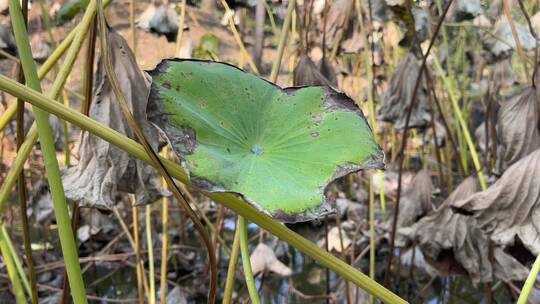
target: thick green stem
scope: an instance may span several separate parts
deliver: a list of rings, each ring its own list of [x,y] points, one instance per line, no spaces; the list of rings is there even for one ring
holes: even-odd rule
[[[58,227],[60,240],[69,280],[72,291],[72,296],[75,304],[87,303],[86,293],[78,259],[77,249],[70,223],[66,200],[64,193],[60,171],[56,157],[56,153],[52,131],[48,121],[49,114],[35,106],[33,109],[38,130],[48,182]],[[25,78],[29,87],[34,90],[41,91],[40,82],[34,61],[33,60],[29,40],[18,0],[9,0],[9,9],[18,50]]]
[[[247,224],[247,220],[243,217],[239,217],[238,223],[238,227],[240,235],[240,248],[244,273],[245,281],[247,286],[251,301],[254,304],[259,304],[260,302],[255,284],[251,265],[249,249],[248,244],[249,244],[248,237]]]
[[[195,188],[181,167],[176,163],[160,157],[160,160],[171,175],[171,176],[216,202],[221,204],[253,222],[263,229],[273,234],[313,259],[323,266],[331,269],[345,279],[350,281],[381,300],[388,303],[406,303],[404,300],[343,261],[323,250],[313,243],[287,228],[282,224],[262,213],[242,200],[236,195],[229,193],[212,193]],[[150,157],[141,145],[129,138],[93,120],[74,110],[52,100],[33,90],[29,90],[20,84],[0,74],[0,90],[26,101],[64,119],[77,126],[111,143],[120,149],[145,162],[154,165]]]

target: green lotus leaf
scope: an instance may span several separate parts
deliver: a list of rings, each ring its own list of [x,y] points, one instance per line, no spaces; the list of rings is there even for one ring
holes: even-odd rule
[[[349,173],[366,168],[383,168],[384,154],[377,144],[362,112],[349,97],[328,87],[306,87],[282,88],[230,65],[224,63],[196,60],[167,59],[163,61],[149,73],[152,78],[151,90],[147,110],[148,119],[164,132],[173,149],[180,157],[182,166],[196,186],[211,192],[231,192],[241,194],[245,200],[276,219],[286,222],[295,222],[311,220],[333,211],[324,194],[325,189],[330,182]]]

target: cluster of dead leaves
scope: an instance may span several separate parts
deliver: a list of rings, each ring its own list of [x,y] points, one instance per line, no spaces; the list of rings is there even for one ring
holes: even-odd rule
[[[527,265],[530,261],[514,252],[525,249],[529,258],[540,254],[540,172],[540,140],[538,91],[533,87],[527,87],[513,97],[501,98],[496,124],[496,143],[490,142],[497,147],[497,173],[501,175],[486,191],[480,191],[476,178],[470,177],[464,180],[436,210],[429,210],[430,185],[430,179],[422,178],[424,171],[418,173],[408,190],[403,194],[400,217],[408,217],[399,221],[398,244],[404,246],[414,241],[429,263],[438,269],[441,274],[459,273],[468,274],[475,283],[483,282],[524,280],[529,272]],[[417,221],[412,219],[418,214],[425,213],[427,207],[427,215]],[[425,179],[422,184],[413,182],[418,179]]]

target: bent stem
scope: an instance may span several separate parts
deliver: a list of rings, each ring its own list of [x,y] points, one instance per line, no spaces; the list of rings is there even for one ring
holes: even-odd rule
[[[259,304],[260,302],[254,280],[253,275],[250,258],[248,243],[247,221],[244,217],[240,216],[238,222],[238,226],[240,237],[240,248],[244,273],[245,280],[251,300],[253,304]]]
[[[79,263],[77,249],[71,226],[58,163],[56,157],[56,152],[51,128],[48,121],[49,114],[41,109],[34,107],[33,109],[38,130],[51,196],[59,233],[60,241],[68,275],[68,279],[71,287],[74,304],[87,303],[86,293]],[[34,90],[41,91],[40,83],[35,64],[33,60],[27,31],[24,22],[20,6],[18,0],[9,0],[9,9],[16,41],[25,78],[29,87]]]
[[[386,303],[407,303],[403,299],[345,262],[329,253],[270,217],[262,213],[232,193],[213,193],[199,189],[192,185],[188,177],[181,167],[176,163],[160,157],[160,160],[171,176],[214,201],[221,204],[253,222],[259,226],[313,259],[323,266],[331,269],[335,272]],[[51,99],[12,80],[0,74],[0,90],[26,101],[71,123],[99,137],[135,157],[151,165],[156,166],[142,145],[114,130],[109,128],[86,116]]]

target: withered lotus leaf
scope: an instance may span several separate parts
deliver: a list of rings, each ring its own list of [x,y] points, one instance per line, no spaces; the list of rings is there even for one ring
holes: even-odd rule
[[[501,173],[514,163],[540,147],[540,133],[536,126],[538,119],[538,103],[536,90],[531,87],[526,89],[516,96],[505,101],[501,102],[501,107],[498,114],[497,127],[497,134],[500,150],[498,154],[500,167],[499,170]]]
[[[494,243],[503,246],[513,246],[517,236],[521,242],[533,255],[539,255],[540,249],[540,181],[540,148],[510,166],[499,179],[485,191],[477,193],[467,198],[452,203],[453,207],[472,214],[479,226],[491,239]]]
[[[88,132],[83,132],[81,141],[79,163],[64,170],[63,175],[63,182],[67,198],[85,206],[109,209],[115,205],[117,192],[122,191],[136,194],[137,203],[142,204],[153,202],[166,193],[160,187],[160,178],[152,167],[139,160],[134,159],[125,152]],[[134,56],[127,43],[120,35],[111,30],[109,34],[110,39],[111,59],[116,74],[120,83],[121,90],[137,122],[144,132],[152,147],[157,150],[158,140],[158,131],[145,120],[145,111],[149,88],[141,71],[137,66]],[[94,119],[132,138],[136,138],[127,123],[104,70],[102,62],[100,62],[96,76],[93,99],[89,115]]]
[[[395,128],[400,129],[405,127],[407,111],[411,101],[416,80],[420,71],[420,67],[414,54],[408,53],[401,59],[389,81],[387,90],[382,97],[382,105],[379,110],[380,118],[393,123]],[[415,106],[412,111],[410,120],[409,127],[427,127],[431,120],[431,115],[429,111],[427,96],[427,88],[424,77],[422,77],[416,98]]]
[[[521,280],[527,277],[528,269],[513,257],[507,253],[500,247],[495,247],[493,254],[494,260],[491,264],[489,250],[490,246],[489,237],[480,227],[475,219],[452,211],[451,207],[452,203],[469,197],[479,190],[477,178],[469,177],[462,182],[436,211],[420,220],[410,227],[399,229],[398,234],[416,242],[421,251],[430,263],[444,275],[465,270],[474,283],[487,282],[493,282],[496,277],[504,281]]]

